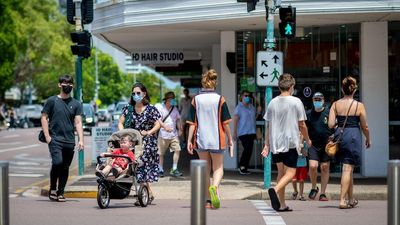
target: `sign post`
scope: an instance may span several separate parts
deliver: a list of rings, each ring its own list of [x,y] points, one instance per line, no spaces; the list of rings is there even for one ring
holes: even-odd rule
[[[275,4],[276,0],[269,0],[265,2],[267,22],[267,33],[266,38],[264,42],[264,49],[268,51],[262,51],[257,53],[257,85],[262,86],[266,86],[265,93],[265,107],[267,108],[268,104],[272,99],[272,86],[278,86],[278,82],[279,78],[283,71],[283,56],[282,52],[274,52],[275,45],[274,30],[274,12],[276,8]],[[269,188],[271,184],[271,151],[268,156],[264,160],[264,188]],[[267,123],[266,128],[267,130]]]

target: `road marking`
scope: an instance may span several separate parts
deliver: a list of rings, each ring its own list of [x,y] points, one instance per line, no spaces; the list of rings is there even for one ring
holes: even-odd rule
[[[19,173],[21,174],[14,173],[10,173],[9,176],[10,177],[24,177],[35,178],[42,177],[45,175],[43,174],[23,174]]]
[[[20,134],[10,134],[12,135],[7,135],[1,137],[3,138],[9,138],[20,137]]]
[[[264,221],[266,225],[286,225],[286,224],[281,216],[276,211],[272,209],[272,207],[268,205],[265,201],[261,200],[251,200],[250,202],[255,206],[258,211],[263,217]]]
[[[23,142],[21,142],[15,141],[17,142],[5,143],[0,143],[0,145],[8,146],[13,145],[18,145],[22,143]]]
[[[0,153],[12,151],[16,151],[18,150],[32,148],[40,146],[39,144],[32,144],[34,145],[30,145],[18,147],[5,149],[0,150]]]
[[[9,194],[9,198],[14,198],[18,197],[18,194]]]
[[[23,167],[11,166],[10,165],[9,170],[13,172],[20,170],[31,170],[29,171],[36,170],[34,171],[40,170],[40,171],[44,170],[46,171],[50,171],[50,166],[40,167],[33,167],[35,168],[29,167]]]
[[[9,163],[10,165],[23,166],[37,166],[42,165],[38,162],[34,162],[20,161],[10,161]]]

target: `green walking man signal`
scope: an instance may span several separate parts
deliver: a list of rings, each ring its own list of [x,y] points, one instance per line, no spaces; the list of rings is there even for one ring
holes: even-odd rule
[[[296,29],[296,8],[289,6],[290,7],[283,8],[279,8],[279,14],[281,22],[279,24],[279,29],[281,37],[284,37],[290,39],[295,37]]]

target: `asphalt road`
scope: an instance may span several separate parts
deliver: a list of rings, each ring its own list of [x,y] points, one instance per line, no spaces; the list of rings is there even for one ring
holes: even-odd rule
[[[37,195],[40,187],[47,185],[51,164],[51,160],[47,145],[39,142],[36,138],[41,128],[31,128],[27,129],[4,130],[0,131],[0,160],[9,162],[9,192],[11,197],[25,195],[23,196]],[[85,159],[90,160],[91,136],[85,135],[85,148],[86,150]],[[77,175],[77,155],[75,155],[71,166],[70,175]]]

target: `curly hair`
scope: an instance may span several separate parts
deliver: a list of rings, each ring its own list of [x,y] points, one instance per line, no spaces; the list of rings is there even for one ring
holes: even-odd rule
[[[202,79],[201,81],[203,88],[210,89],[215,89],[217,85],[217,80],[218,76],[217,72],[213,69],[209,70],[207,72],[202,75]]]

